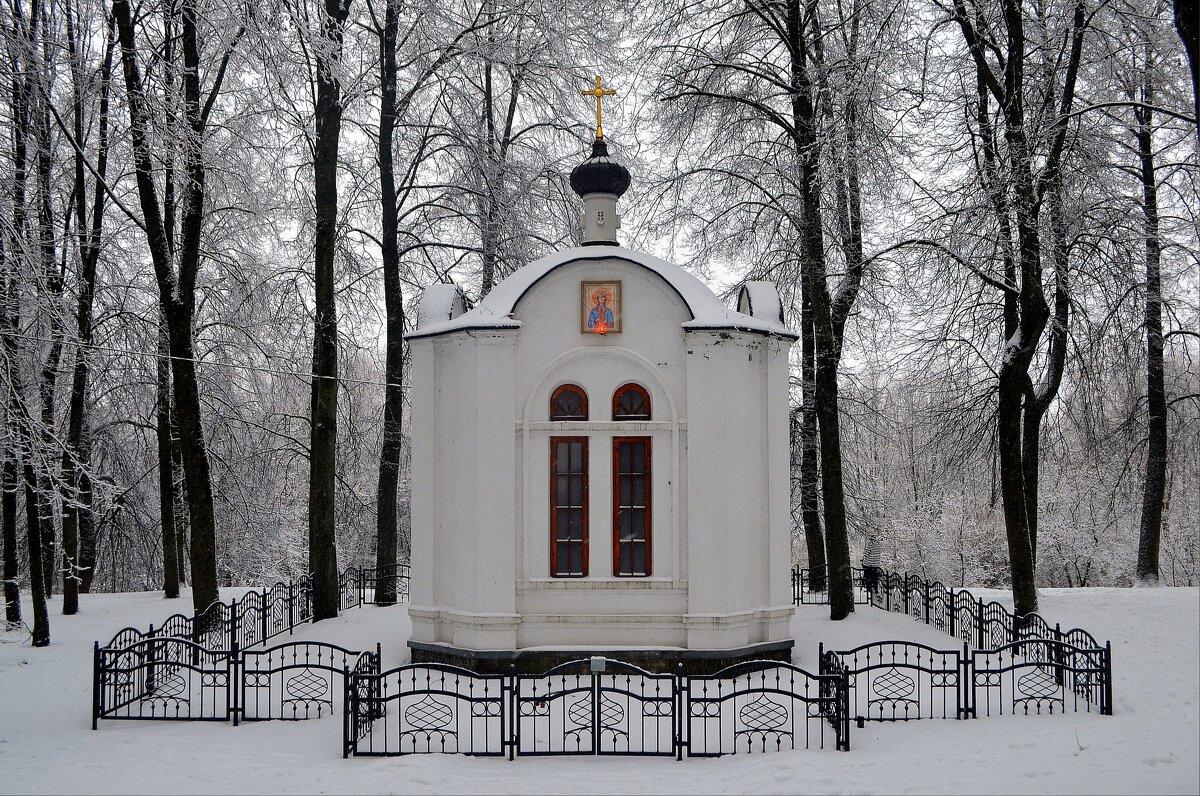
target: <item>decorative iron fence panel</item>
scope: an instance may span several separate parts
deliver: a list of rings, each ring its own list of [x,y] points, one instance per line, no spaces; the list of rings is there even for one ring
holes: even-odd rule
[[[1095,707],[1101,714],[1111,715],[1111,647],[1087,649],[1051,639],[1034,639],[1013,642],[991,650],[978,650],[971,653],[972,680],[975,712],[985,715],[1012,713],[1050,713],[1084,709],[1089,712]]]
[[[509,677],[505,675],[482,675],[457,667],[434,664],[414,664],[400,667],[381,674],[350,673],[346,686],[349,715],[344,755],[387,756],[427,753],[456,753],[485,756],[499,756],[507,752],[511,711]]]
[[[366,655],[374,660],[375,673],[378,669],[379,651],[362,653],[319,642],[292,642],[262,651],[242,651],[235,644],[232,650],[211,650],[188,640],[170,637],[134,637],[139,631],[128,629],[118,636],[132,641],[121,648],[94,648],[93,699],[93,730],[100,719],[149,719],[187,721],[251,721],[318,718],[333,712],[341,678]]]
[[[540,675],[519,675],[515,677],[515,737],[517,753],[523,755],[556,755],[569,754],[674,756],[677,752],[678,738],[676,681],[673,675],[650,673],[630,664],[600,659],[563,664]]]
[[[844,675],[813,675],[795,666],[778,662],[760,661],[735,665],[712,675],[687,677],[683,683],[684,745],[690,757],[710,757],[731,753],[817,747],[824,748],[829,723],[837,750],[849,750],[848,702]]]
[[[236,657],[222,651],[211,651],[188,640],[176,638],[144,638],[120,649],[100,649],[97,643],[94,652],[93,730],[100,719],[227,721],[231,714],[230,685],[235,673]]]
[[[833,652],[849,674],[850,708],[858,721],[901,721],[925,718],[962,718],[967,707],[964,691],[967,679],[964,664],[968,654],[965,644],[963,650],[938,650],[915,642],[885,641],[866,644],[851,650]]]
[[[357,568],[351,567],[339,574],[339,609],[343,610],[358,607],[362,604],[362,578],[361,571]]]
[[[829,604],[828,582],[824,567],[820,568],[808,568],[794,567],[792,571],[792,598],[794,604]],[[869,595],[863,569],[852,567],[851,572],[855,604],[869,604]]]
[[[265,650],[243,651],[241,657],[236,721],[299,720],[324,717],[336,711],[335,699],[344,691],[342,681],[346,672],[364,653],[321,642],[302,641],[285,643]]]
[[[361,602],[366,604],[385,605],[407,602],[409,594],[409,565],[401,563],[379,568],[365,568],[361,570]]]

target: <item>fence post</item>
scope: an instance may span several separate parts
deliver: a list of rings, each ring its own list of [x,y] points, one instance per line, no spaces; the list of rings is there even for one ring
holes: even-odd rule
[[[947,588],[949,599],[947,605],[949,628],[949,634],[953,637],[957,637],[955,617],[955,601],[953,588]]]
[[[1104,682],[1102,694],[1103,703],[1101,713],[1103,715],[1113,715],[1113,706],[1112,683],[1113,677],[1112,672],[1111,641],[1107,641],[1104,652],[1103,672]]]
[[[839,733],[842,737],[841,750],[846,752],[850,751],[850,726],[849,693],[849,669],[843,665],[838,686],[838,702],[840,714]]]
[[[154,691],[156,674],[155,671],[155,656],[154,627],[151,623],[147,635],[149,642],[147,645],[147,671],[144,690],[147,694]]]
[[[261,641],[264,645],[268,637],[268,622],[267,615],[268,591],[264,587],[260,602],[261,628],[262,632],[260,637]]]
[[[231,600],[230,606],[229,645],[228,649],[232,650],[236,646],[238,625],[239,625],[237,607],[237,598]]]
[[[289,624],[289,635],[293,635],[295,621],[294,598],[295,598],[294,579],[288,581],[288,602]]]
[[[977,598],[977,620],[976,624],[977,634],[977,649],[985,649],[984,640],[984,608],[982,598]]]
[[[518,706],[517,683],[515,671],[515,664],[510,664],[508,672],[504,680],[507,685],[509,692],[507,719],[505,723],[505,742],[508,746],[508,760],[513,760],[518,751],[519,739],[518,735],[519,727]]]
[[[1056,623],[1054,629],[1054,642],[1051,658],[1054,663],[1056,683],[1061,687],[1064,682],[1063,664],[1065,656],[1065,652],[1062,646],[1062,637],[1060,624]]]
[[[242,678],[244,677],[244,663],[239,645],[235,639],[231,645],[227,660],[227,708],[234,726],[239,726],[240,720],[240,699]]]
[[[968,643],[964,640],[962,657],[960,665],[960,690],[962,703],[959,718],[975,718],[974,697],[974,683],[973,660]]]
[[[684,718],[689,715],[685,707],[685,701],[687,697],[683,663],[681,662],[677,664],[674,682],[675,738],[676,761],[682,761],[687,723]]]
[[[344,759],[349,757],[351,746],[351,725],[356,722],[357,711],[355,701],[356,689],[352,680],[354,676],[348,666],[343,666],[344,708],[342,734],[343,746],[342,750]]]
[[[97,640],[94,644],[93,689],[92,720],[92,729],[97,730],[98,719],[102,711],[103,699],[102,691],[101,656],[99,644]]]
[[[924,585],[923,589],[924,593],[924,615],[923,619],[924,623],[928,625],[930,622],[930,585],[929,581],[923,578],[922,581]]]

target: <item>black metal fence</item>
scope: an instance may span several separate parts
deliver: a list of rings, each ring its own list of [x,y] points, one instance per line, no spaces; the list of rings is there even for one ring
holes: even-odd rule
[[[225,721],[316,718],[334,711],[334,698],[341,690],[335,680],[359,665],[379,671],[378,653],[362,653],[319,642],[294,642],[263,650],[252,649],[312,619],[312,583],[308,575],[258,591],[250,591],[228,603],[216,602],[195,615],[174,614],[156,628],[123,628],[104,646],[94,645],[93,700],[93,729],[99,719],[153,719]],[[409,568],[403,564],[382,570],[349,568],[339,576],[339,606],[342,610],[376,602],[380,583],[390,585],[399,601],[407,601]]]
[[[845,651],[820,652],[823,663],[836,659],[850,676],[850,709],[861,727],[865,721],[902,721],[926,718],[973,718],[991,715],[1095,711],[1107,716],[1112,714],[1111,670],[1109,648],[1085,648],[1057,639],[1026,639],[990,649],[972,651],[965,643],[961,650],[940,650],[916,643],[896,641],[876,642]]]
[[[409,593],[409,564],[396,564],[381,568],[362,568],[350,567],[339,575],[339,608],[344,610],[365,604],[384,605],[407,602]]]
[[[741,664],[707,676],[655,674],[623,662],[594,658],[565,664],[538,675],[483,675],[452,666],[425,664],[403,666],[384,673],[351,672],[345,682],[347,717],[344,724],[343,755],[377,756],[438,753],[502,756],[588,755],[708,757],[731,753],[826,746],[827,732],[837,750],[850,750],[847,673],[813,675],[786,663],[763,661]]]
[[[218,601],[193,616],[175,613],[156,628],[152,625],[145,631],[130,627],[121,629],[103,649],[121,649],[138,640],[156,638],[175,638],[188,640],[210,651],[228,651],[234,648],[247,649],[287,632],[291,633],[297,625],[309,622],[312,617],[312,582],[308,575],[286,582],[279,582],[261,591],[250,591],[226,603]],[[399,564],[383,569],[350,567],[339,575],[339,610],[346,610],[366,604],[379,604],[378,597],[384,586],[391,586],[396,596],[395,602],[408,602],[409,565]]]
[[[965,718],[991,714],[1094,710],[1108,716],[1113,712],[1111,642],[1100,645],[1093,635],[1080,628],[1065,631],[1036,614],[1018,616],[996,601],[986,603],[966,590],[956,590],[915,575],[881,572],[874,588],[867,591],[868,603],[874,607],[911,616],[964,642],[961,650],[940,650],[909,641],[879,641],[846,651],[821,653],[822,664],[837,659],[851,677],[852,704],[859,723],[868,720],[906,720],[920,718]]]
[[[352,651],[330,644],[309,641],[289,642],[262,651],[245,651],[235,646],[229,650],[210,650],[190,640],[172,637],[141,638],[122,648],[100,648],[98,641],[94,647],[92,726],[96,730],[99,719],[199,721],[252,721],[317,718],[332,713],[343,690],[341,686],[349,670],[379,670],[380,651]]]
[[[792,600],[794,604],[829,604],[827,567],[792,567]],[[852,567],[851,572],[855,604],[868,604],[868,593],[864,569]]]

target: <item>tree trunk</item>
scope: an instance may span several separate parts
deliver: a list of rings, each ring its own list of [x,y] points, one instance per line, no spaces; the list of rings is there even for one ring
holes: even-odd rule
[[[4,455],[0,487],[4,491],[0,495],[0,519],[2,525],[4,551],[3,568],[5,611],[5,622],[18,625],[22,620],[20,601],[17,536],[17,506],[18,472],[17,462],[6,448]]]
[[[80,592],[89,594],[94,579],[96,560],[96,531],[93,507],[90,474],[87,468],[81,468],[79,472],[78,490],[79,550]],[[80,456],[82,461],[90,461],[90,439],[85,435],[81,441]]]
[[[44,60],[38,56],[39,50],[35,44],[33,48],[37,78],[42,84],[36,104],[37,158],[37,206],[40,265],[48,308],[48,325],[49,349],[38,380],[41,454],[37,471],[38,507],[43,548],[42,559],[46,596],[53,595],[57,582],[55,523],[53,507],[54,494],[48,457],[55,446],[55,395],[63,348],[63,316],[61,302],[64,289],[63,274],[56,264],[55,222],[52,193],[52,160],[50,134],[48,84]]]
[[[804,11],[799,0],[789,0],[787,23],[791,65],[792,118],[794,126],[796,155],[799,161],[803,209],[801,253],[804,291],[812,312],[815,365],[815,398],[820,448],[821,495],[823,500],[827,567],[831,620],[841,620],[854,611],[853,589],[846,524],[841,459],[837,375],[838,357],[826,278],[820,197],[819,148],[812,86],[805,62],[807,44],[804,37]]]
[[[179,427],[183,469],[185,474],[191,531],[193,606],[199,612],[218,599],[215,536],[215,520],[209,468],[194,361],[193,322],[195,287],[200,261],[200,238],[204,215],[205,179],[203,147],[205,122],[200,110],[199,65],[195,0],[183,0],[180,8],[184,95],[188,141],[184,147],[185,190],[179,250],[179,273],[175,273],[162,210],[159,206],[148,137],[150,122],[138,64],[129,0],[114,0],[113,9],[119,36],[130,117],[130,132],[139,199],[163,312],[168,326],[174,390],[174,412]]]
[[[1194,118],[1197,124],[1197,139],[1200,146],[1200,3],[1195,0],[1174,0],[1173,6],[1175,26],[1178,34],[1184,46],[1190,70],[1194,104]]]
[[[392,574],[397,563],[398,522],[397,517],[397,493],[402,442],[403,395],[402,391],[404,314],[401,288],[397,218],[398,206],[392,149],[393,135],[396,123],[397,72],[396,55],[398,28],[397,0],[386,0],[384,28],[381,39],[381,103],[378,150],[381,185],[382,257],[386,319],[386,347],[384,420],[378,479],[375,602],[380,605],[393,605],[397,598],[397,583]]]
[[[1036,573],[1040,466],[1040,444],[1042,423],[1045,415],[1058,393],[1065,368],[1070,308],[1069,247],[1066,237],[1065,220],[1061,188],[1056,186],[1049,191],[1049,226],[1055,277],[1054,311],[1051,319],[1045,377],[1041,383],[1027,387],[1022,419],[1022,463],[1031,557]]]
[[[325,0],[325,17],[320,31],[327,39],[318,49],[314,158],[315,254],[314,263],[315,317],[311,414],[309,508],[309,566],[313,581],[313,620],[317,621],[337,616],[339,599],[335,530],[335,484],[338,386],[337,375],[337,324],[334,269],[338,196],[336,178],[342,114],[339,69],[345,23],[349,10],[349,1]]]
[[[1148,439],[1137,557],[1136,576],[1141,583],[1157,584],[1159,580],[1160,546],[1163,507],[1166,484],[1167,456],[1167,413],[1164,378],[1164,348],[1160,264],[1161,249],[1152,129],[1153,88],[1148,68],[1142,90],[1144,106],[1134,111],[1138,122],[1136,134],[1140,161],[1140,175],[1142,183],[1146,265],[1145,309],[1144,313],[1147,359]]]
[[[812,323],[811,304],[807,296],[807,288],[803,287],[801,319],[802,361],[802,402],[800,429],[800,476],[801,508],[811,579],[811,590],[825,592],[827,581],[825,543],[821,523],[819,488],[819,461],[816,405],[815,344]]]
[[[113,42],[112,27],[108,27],[105,54],[102,68],[98,118],[97,169],[90,228],[88,222],[84,156],[82,149],[76,149],[74,161],[76,226],[79,238],[80,267],[76,323],[78,346],[74,365],[68,413],[66,445],[62,456],[63,490],[63,613],[69,615],[78,612],[78,597],[82,583],[80,539],[81,513],[79,497],[82,471],[90,465],[82,441],[88,387],[90,347],[92,343],[92,313],[105,203],[104,181],[107,173],[109,99]],[[66,26],[71,64],[73,95],[73,132],[76,142],[83,142],[83,69],[79,59],[74,22],[75,14],[73,3],[67,2]]]
[[[190,529],[186,483],[182,462],[182,450],[179,438],[179,429],[174,413],[171,415],[171,442],[172,470],[174,474],[173,489],[175,530],[177,557],[176,572],[181,587],[187,584],[187,552],[190,548]]]
[[[24,471],[27,530],[27,545],[29,578],[34,620],[32,635],[32,646],[37,647],[49,646],[50,642],[50,634],[46,592],[44,591],[43,556],[43,545],[41,537],[40,502],[37,486],[37,478],[34,467],[28,458],[32,455],[32,433],[27,432]]]
[[[175,508],[176,501],[174,463],[173,459],[170,369],[170,360],[163,355],[169,352],[168,334],[164,322],[160,318],[159,347],[160,356],[157,361],[156,435],[158,456],[160,520],[163,561],[163,586],[165,598],[175,598],[179,596],[178,544],[176,537]]]

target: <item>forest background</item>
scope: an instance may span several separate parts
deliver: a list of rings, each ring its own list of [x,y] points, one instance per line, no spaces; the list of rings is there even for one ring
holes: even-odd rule
[[[408,380],[402,334],[413,327],[424,287],[452,279],[473,304],[522,264],[580,241],[579,203],[567,181],[595,135],[587,90],[599,72],[620,94],[605,101],[607,142],[635,177],[622,203],[624,243],[677,261],[733,297],[746,280],[776,281],[793,329],[793,560],[828,574],[833,618],[848,613],[850,553],[878,536],[886,565],[956,585],[1012,586],[1018,613],[1036,610],[1036,586],[1197,584],[1200,549],[1200,258],[1196,1],[1139,0],[589,0],[321,0],[4,0],[0,5],[0,444],[6,621],[31,623],[34,644],[50,642],[45,596],[62,590],[64,612],[77,611],[81,592],[191,588],[198,610],[215,598],[218,585],[255,584],[312,572],[319,617],[335,614],[337,566],[405,562],[409,537]],[[35,616],[19,616],[17,593],[32,590]]]

